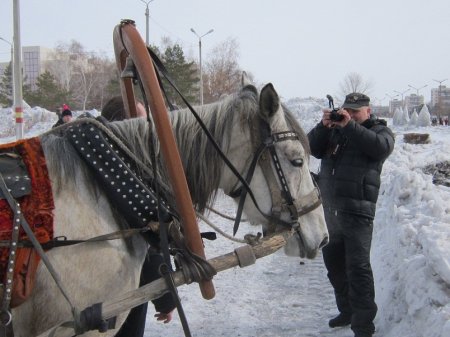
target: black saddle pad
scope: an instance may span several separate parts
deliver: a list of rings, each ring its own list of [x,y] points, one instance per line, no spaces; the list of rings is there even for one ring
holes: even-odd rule
[[[14,198],[22,197],[31,193],[31,179],[29,178],[27,169],[22,159],[18,154],[11,152],[0,152],[0,173],[4,180],[9,191]],[[0,188],[0,199],[4,199],[5,196]]]

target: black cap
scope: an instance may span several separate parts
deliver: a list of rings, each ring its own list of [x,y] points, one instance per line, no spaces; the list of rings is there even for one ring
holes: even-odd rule
[[[69,110],[67,109],[63,111],[62,110],[61,117],[68,116],[72,116],[72,112]]]
[[[346,96],[343,106],[341,107],[343,108],[358,109],[365,106],[369,106],[370,100],[370,98],[364,94],[360,93],[351,93]]]

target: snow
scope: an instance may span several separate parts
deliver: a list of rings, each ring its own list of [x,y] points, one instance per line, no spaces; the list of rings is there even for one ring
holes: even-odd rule
[[[432,176],[423,172],[422,168],[428,165],[450,160],[450,128],[446,126],[434,126],[416,127],[410,126],[391,125],[396,135],[395,149],[384,165],[372,245],[372,265],[374,272],[377,302],[379,309],[375,322],[376,330],[375,337],[449,337],[450,331],[450,187],[433,184]],[[216,294],[214,299],[207,301],[203,299],[196,284],[179,287],[179,292],[192,334],[196,337],[225,336],[318,337],[353,337],[350,327],[334,329],[328,327],[327,321],[336,314],[333,292],[326,276],[326,271],[320,256],[313,260],[287,257],[281,251],[258,261],[244,270],[236,268],[221,273],[213,278]],[[286,102],[307,131],[320,119],[320,108],[327,105],[323,100],[305,99],[295,99]],[[56,120],[56,116],[37,108],[25,110],[25,118],[29,120],[26,132],[27,138],[48,130]],[[154,309],[150,304],[145,336],[182,336],[183,332],[177,313],[170,324],[157,323],[153,317]],[[205,241],[206,256],[210,258],[230,252],[239,245],[219,236],[217,241]],[[11,109],[1,109],[0,143],[14,141],[12,124],[6,121],[12,118]],[[414,145],[405,143],[402,135],[408,132],[429,133],[431,140],[428,144]],[[221,194],[214,207],[232,216],[235,207],[231,200]],[[231,234],[232,224],[211,213],[210,220]],[[260,228],[250,227],[244,223],[237,234],[238,238],[249,232],[256,233]],[[212,230],[201,222],[201,229],[206,231]],[[318,162],[312,160],[312,170],[316,169]],[[428,118],[427,111],[421,115]]]

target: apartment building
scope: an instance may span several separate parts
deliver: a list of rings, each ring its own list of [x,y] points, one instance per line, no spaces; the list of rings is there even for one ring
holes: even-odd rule
[[[437,112],[439,109],[439,104],[441,105],[442,113],[446,114],[450,113],[450,88],[448,88],[444,85],[441,85],[437,88],[432,88],[431,91],[431,106],[432,110]]]
[[[24,84],[29,85],[32,91],[36,89],[36,81],[39,76],[46,70],[46,64],[50,59],[53,51],[52,49],[40,46],[22,46],[22,69],[24,76]],[[7,66],[9,65],[9,61],[0,63],[0,76],[2,76]]]
[[[415,109],[419,110],[418,109],[424,104],[424,96],[422,95],[411,94],[411,95],[405,97],[405,106],[407,106],[410,111],[413,111]]]

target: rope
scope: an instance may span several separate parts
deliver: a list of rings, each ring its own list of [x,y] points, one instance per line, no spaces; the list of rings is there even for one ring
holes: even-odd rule
[[[244,243],[244,244],[248,243],[246,240],[234,238],[234,237],[226,233],[220,229],[206,218],[206,217],[199,213],[197,213],[197,216],[209,226],[226,238],[232,241],[239,243]]]
[[[226,219],[231,221],[235,221],[236,219],[236,218],[229,216],[211,207],[207,206],[206,208],[212,212]],[[244,222],[248,222],[248,220],[246,219],[242,219],[239,221]]]

